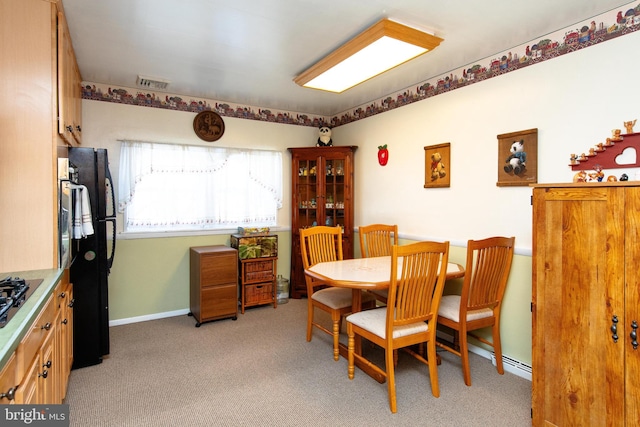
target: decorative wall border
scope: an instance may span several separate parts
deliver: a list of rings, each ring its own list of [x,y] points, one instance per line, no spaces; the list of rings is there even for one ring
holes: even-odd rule
[[[126,87],[112,87],[98,83],[82,82],[82,99],[94,100],[138,106],[198,113],[207,110],[214,111],[223,116],[293,125],[320,127],[328,124],[328,117],[320,116],[313,117],[307,114],[288,111],[273,111],[263,108],[238,104],[233,104],[202,98],[192,98],[187,101],[179,95],[166,93],[158,94],[151,92],[144,93],[138,89]]]
[[[132,105],[198,113],[205,110],[212,110],[223,116],[293,125],[317,127],[328,125],[336,127],[378,114],[511,72],[628,34],[632,33],[640,29],[640,2],[625,12],[615,9],[597,16],[578,25],[577,28],[569,27],[544,36],[539,40],[523,44],[515,48],[464,66],[448,74],[429,79],[372,102],[344,111],[330,118],[326,116],[311,116],[307,114],[288,111],[275,111],[258,107],[197,98],[186,101],[179,95],[167,94],[144,93],[134,88],[115,88],[88,82],[82,82],[82,99],[111,102]],[[621,7],[628,7],[631,3]]]

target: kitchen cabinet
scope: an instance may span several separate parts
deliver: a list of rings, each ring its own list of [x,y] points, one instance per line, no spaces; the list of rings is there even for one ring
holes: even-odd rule
[[[57,28],[58,58],[57,64],[58,66],[57,72],[58,96],[58,132],[69,146],[82,144],[82,109],[81,105],[82,95],[82,83],[69,31],[63,11],[59,9],[58,14]]]
[[[57,362],[56,366],[57,370],[56,376],[61,379],[58,389],[59,394],[59,400],[62,401],[66,396],[68,381],[64,380],[69,377],[73,360],[73,285],[67,281],[61,281],[54,292],[58,307],[59,314],[56,320],[56,346]]]
[[[55,344],[57,336],[58,329],[57,325],[60,314],[56,309],[55,317],[53,325],[47,334],[39,350],[39,366],[38,371],[39,403],[52,402],[56,404],[63,403],[59,391],[60,387],[60,381],[59,372],[60,360],[55,358],[57,356],[55,348]]]
[[[289,148],[292,158],[292,238],[290,288],[291,298],[300,298],[307,294],[300,248],[300,229],[318,225],[341,226],[343,230],[342,241],[344,259],[353,258],[353,246],[354,184],[353,180],[354,156],[357,146],[343,146],[339,147],[313,147]]]
[[[68,350],[73,334],[71,312],[73,293],[72,285],[68,280],[68,276],[66,272],[55,286],[40,297],[44,303],[34,316],[32,322],[26,323],[22,331],[15,332],[23,338],[15,338],[19,342],[5,364],[0,374],[0,404],[61,404],[65,398],[73,353]],[[33,294],[22,306],[24,310],[34,298]],[[19,321],[15,316],[10,322]]]
[[[0,404],[16,404],[15,395],[18,387],[16,354],[14,352],[0,372]]]
[[[57,377],[56,372],[58,362],[54,351],[56,328],[56,318],[59,313],[55,304],[53,294],[51,294],[41,312],[19,345],[16,351],[17,357],[17,368],[18,376],[22,381],[16,392],[16,403],[27,404],[61,403],[57,389],[61,380]]]
[[[196,320],[196,327],[200,327],[202,323],[213,320],[228,318],[237,319],[238,303],[238,253],[236,249],[221,245],[190,247],[190,313]]]
[[[532,417],[534,426],[602,425],[613,426],[640,426],[640,350],[637,343],[637,328],[640,321],[640,273],[636,265],[640,256],[640,186],[634,182],[533,185],[533,283],[532,306],[533,331],[532,356]]]
[[[58,260],[57,237],[58,224],[57,211],[57,157],[66,157],[66,150],[69,144],[58,134],[58,89],[57,56],[58,34],[57,27],[59,12],[63,12],[61,1],[37,0],[1,0],[0,5],[0,27],[3,35],[0,39],[1,75],[0,83],[1,105],[3,122],[12,125],[0,127],[0,186],[3,201],[0,205],[0,234],[5,242],[11,242],[0,247],[0,271],[18,271],[42,269],[57,267]],[[77,107],[76,116],[82,110]],[[72,50],[67,49],[67,54],[71,55]]]

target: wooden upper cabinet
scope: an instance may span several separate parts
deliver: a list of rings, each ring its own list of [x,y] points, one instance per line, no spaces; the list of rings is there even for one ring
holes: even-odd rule
[[[532,316],[533,322],[532,413],[534,426],[567,426],[572,425],[611,426],[640,425],[640,381],[637,376],[640,369],[640,349],[635,346],[631,335],[640,320],[640,280],[636,265],[640,252],[640,188],[630,183],[535,185],[533,191],[533,272]]]
[[[82,82],[66,20],[60,3],[58,3],[57,25],[58,71],[58,131],[64,140],[69,145],[80,145],[82,142],[82,112],[81,103],[82,97],[81,88]]]
[[[56,26],[57,16],[56,5],[48,1],[38,0],[1,0],[0,5],[0,23],[3,35],[0,39],[0,65],[1,75],[0,84],[2,119],[0,130],[0,166],[2,173],[0,180],[0,193],[3,201],[0,205],[0,234],[3,242],[11,242],[0,247],[0,271],[9,272],[57,267],[58,261],[57,248],[57,190],[57,151],[60,139],[57,132],[56,89]],[[23,188],[26,182],[28,191]]]

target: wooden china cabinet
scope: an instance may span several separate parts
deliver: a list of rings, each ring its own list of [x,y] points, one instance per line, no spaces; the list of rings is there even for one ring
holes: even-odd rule
[[[320,225],[341,226],[343,230],[343,254],[345,259],[353,258],[353,222],[354,208],[353,204],[354,190],[353,174],[355,146],[342,146],[338,147],[314,147],[288,148],[292,155],[292,240],[290,286],[290,294],[292,298],[300,298],[307,295],[300,249],[299,229]]]
[[[591,183],[533,185],[533,273],[532,318],[533,322],[532,369],[532,426],[640,426],[640,353],[637,331],[640,320],[640,271],[637,265],[640,254],[640,185],[636,182],[595,182]]]

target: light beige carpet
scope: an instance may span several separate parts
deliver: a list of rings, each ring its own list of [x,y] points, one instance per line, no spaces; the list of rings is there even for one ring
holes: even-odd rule
[[[102,364],[72,371],[66,403],[70,404],[71,426],[83,427],[106,426],[383,426],[530,426],[531,382],[509,373],[499,375],[489,360],[471,353],[472,387],[465,386],[460,367],[460,358],[441,351],[443,362],[438,368],[441,398],[434,398],[431,393],[427,366],[420,364],[407,354],[400,353],[396,377],[398,414],[391,414],[388,404],[387,385],[378,383],[357,368],[354,381],[347,378],[347,360],[333,361],[330,336],[316,330],[311,343],[305,341],[306,300],[291,300],[275,309],[266,306],[249,309],[235,321],[229,319],[205,324],[195,329],[195,320],[187,315],[111,328],[111,353]],[[383,364],[382,350],[365,345],[367,353]]]

